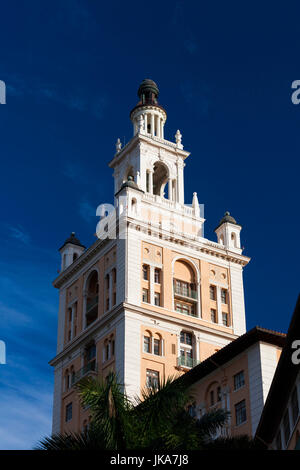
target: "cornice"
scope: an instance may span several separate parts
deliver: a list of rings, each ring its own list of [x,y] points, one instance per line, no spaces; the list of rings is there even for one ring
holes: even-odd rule
[[[149,226],[148,224],[132,219],[128,219],[128,225],[136,230],[158,238],[161,240],[166,240],[177,245],[183,246],[187,248],[192,248],[193,250],[202,252],[218,258],[244,266],[248,264],[251,258],[231,251],[205,239],[199,239],[199,237],[188,237],[156,227],[153,225]]]
[[[165,309],[163,313],[159,313],[152,310],[145,309],[145,308],[124,302],[123,306],[126,311],[129,311],[134,313],[138,313],[148,317],[152,317],[158,320],[171,322],[176,323],[180,326],[184,327],[197,328],[203,332],[231,340],[231,341],[239,337],[233,333],[225,332],[227,331],[217,330],[211,327],[200,324],[193,321],[193,317],[191,317],[187,320],[185,317],[179,318],[166,313]]]
[[[112,168],[123,159],[135,144],[140,144],[144,142],[155,147],[163,148],[177,155],[181,156],[183,160],[187,158],[190,154],[190,152],[184,150],[179,148],[176,143],[167,140],[159,137],[150,135],[151,134],[147,134],[138,133],[131,138],[129,142],[117,153],[115,155],[112,160],[107,165]]]

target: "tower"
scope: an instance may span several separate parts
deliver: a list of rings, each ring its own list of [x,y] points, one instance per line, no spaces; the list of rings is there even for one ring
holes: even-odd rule
[[[104,377],[113,369],[129,395],[140,394],[141,388],[170,375],[182,374],[245,332],[245,316],[242,271],[250,259],[242,254],[239,239],[240,226],[228,215],[223,218],[216,230],[218,242],[207,240],[203,235],[204,218],[195,191],[190,206],[184,202],[184,165],[190,154],[183,148],[181,132],[177,130],[174,143],[163,138],[167,114],[158,101],[159,90],[155,82],[146,78],[138,89],[139,102],[129,114],[133,125],[133,136],[123,148],[118,138],[115,154],[108,166],[113,169],[115,218],[103,218],[103,236],[84,252],[80,243],[80,255],[64,268],[54,282],[60,293],[57,355],[50,363],[54,366],[55,376],[53,431],[81,429],[88,425],[89,412],[81,408],[73,385],[88,373]],[[116,220],[116,227],[111,226],[110,220]]]

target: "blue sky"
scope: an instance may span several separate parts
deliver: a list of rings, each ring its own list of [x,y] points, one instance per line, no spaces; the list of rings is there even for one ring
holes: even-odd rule
[[[87,246],[93,243],[96,224],[95,210],[100,203],[113,201],[113,178],[107,164],[114,154],[116,138],[126,142],[133,136],[129,112],[136,103],[138,84],[146,77],[156,81],[160,89],[160,101],[169,113],[164,135],[172,141],[177,128],[181,130],[184,148],[191,152],[185,170],[185,195],[187,203],[191,203],[193,191],[198,191],[199,202],[205,203],[205,236],[215,241],[214,227],[227,209],[243,227],[241,235],[246,254],[252,258],[244,274],[247,328],[257,325],[286,332],[299,289],[299,139],[300,107],[291,103],[291,82],[300,78],[299,53],[299,5],[295,2],[199,2],[193,1],[135,2],[82,0],[22,1],[12,0],[1,4],[0,55],[0,77],[7,85],[7,104],[0,107],[1,162],[0,277],[0,337],[7,345],[7,365],[0,365],[0,449],[30,449],[40,437],[51,432],[52,371],[47,362],[55,355],[58,296],[51,283],[56,276],[60,261],[57,249],[73,230]]]

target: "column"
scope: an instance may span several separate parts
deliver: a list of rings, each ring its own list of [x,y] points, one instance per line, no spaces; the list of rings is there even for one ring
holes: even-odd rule
[[[145,112],[144,117],[144,125],[145,133],[147,133],[147,115]]]
[[[150,297],[150,304],[154,305],[154,268],[155,270],[154,266],[150,265],[150,275],[149,279]]]
[[[157,114],[156,119],[156,125],[157,133],[157,137],[161,137],[160,120],[160,118]]]
[[[113,282],[112,271],[110,271],[109,276],[109,311],[112,307],[112,294]]]
[[[87,293],[85,290],[83,293],[83,303],[82,320],[82,329],[85,329],[86,327],[86,307]]]
[[[196,355],[195,360],[196,358],[197,363],[200,362],[200,346],[199,348],[200,342],[200,337],[198,335],[194,338],[196,338],[195,342],[195,346],[196,352],[195,350]]]
[[[163,123],[163,119],[160,119],[160,126],[161,128],[160,135],[162,139],[164,138],[164,134]]]
[[[172,180],[169,176],[168,181],[168,198],[171,202],[172,200]]]
[[[149,193],[152,194],[153,194],[153,171],[149,171]]]
[[[74,321],[75,307],[74,309],[75,304],[73,304],[71,308],[72,315],[71,326],[71,340],[73,339],[74,331]]]
[[[221,299],[221,288],[218,286],[216,286],[217,294],[217,306],[218,324],[221,325],[222,325],[222,316]]]
[[[151,133],[154,137],[154,114],[151,114]]]
[[[200,290],[200,282],[197,282],[197,317],[201,318],[202,314],[201,316],[201,307]]]

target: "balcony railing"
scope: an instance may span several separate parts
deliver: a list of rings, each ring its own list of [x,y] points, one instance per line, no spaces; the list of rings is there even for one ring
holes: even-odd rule
[[[72,386],[82,378],[91,372],[97,373],[97,366],[96,361],[92,361],[90,362],[78,371],[72,376]]]
[[[86,310],[87,312],[91,310],[93,308],[98,304],[98,295],[97,295],[92,298],[91,299],[89,302],[87,302]]]
[[[197,291],[192,289],[190,286],[181,286],[174,283],[174,291],[175,295],[179,295],[179,296],[196,300],[197,298]]]
[[[183,367],[192,368],[199,364],[200,362],[199,360],[186,356],[180,356],[178,357],[178,361],[177,363],[178,367]]]

